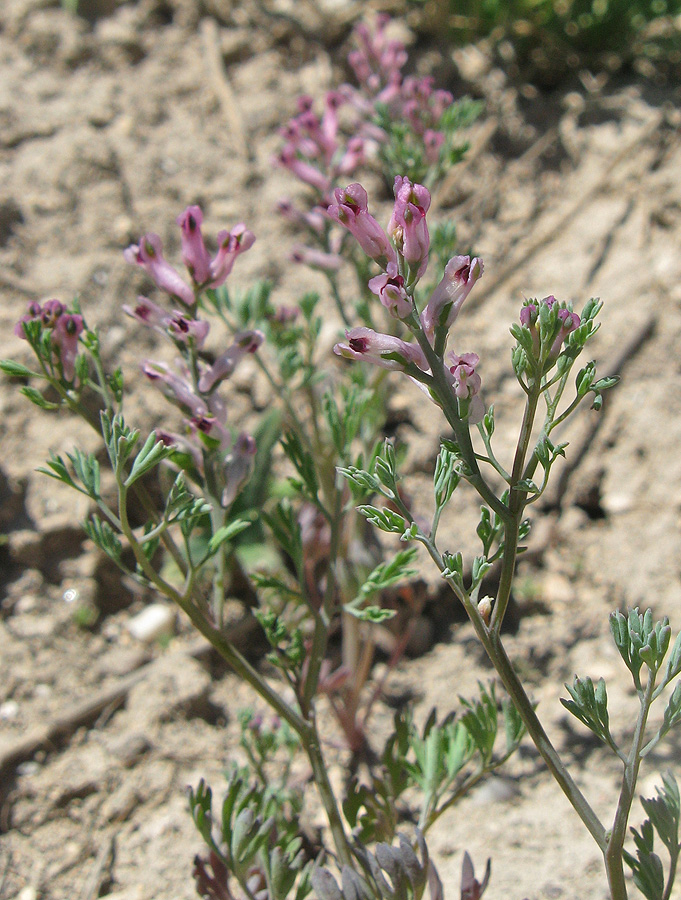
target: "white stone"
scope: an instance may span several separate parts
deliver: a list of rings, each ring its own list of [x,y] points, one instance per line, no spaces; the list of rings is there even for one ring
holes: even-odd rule
[[[10,720],[16,717],[19,711],[19,705],[17,701],[13,700],[8,700],[0,704],[0,719],[5,720]]]
[[[126,626],[129,632],[138,640],[149,643],[172,634],[174,629],[175,614],[174,610],[164,604],[156,603],[148,606],[128,622]]]

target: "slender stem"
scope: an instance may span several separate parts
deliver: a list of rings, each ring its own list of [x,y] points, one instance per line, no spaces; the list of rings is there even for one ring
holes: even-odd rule
[[[322,602],[321,609],[316,609],[309,599],[307,604],[314,617],[314,628],[308,669],[301,701],[304,716],[312,709],[313,699],[318,687],[320,669],[326,652],[329,628],[334,612],[337,579],[336,566],[340,544],[341,510],[341,490],[336,483],[333,514],[330,520],[330,540],[326,587]],[[304,573],[300,573],[299,581],[306,594]]]
[[[588,802],[570,775],[536,715],[534,707],[517,676],[501,642],[500,635],[488,628],[468,594],[454,578],[448,576],[447,581],[461,601],[482,644],[536,747],[553,776],[601,850],[605,852],[607,845],[605,829]],[[416,538],[425,546],[441,573],[445,570],[444,562],[434,543],[420,531]],[[408,510],[400,500],[400,511],[404,513],[413,521]]]
[[[671,894],[675,880],[679,854],[678,846],[675,851],[670,853],[670,866],[668,876],[667,884],[663,895],[662,900],[670,900]]]
[[[541,385],[535,381],[530,383],[519,438],[514,457],[510,483],[510,491],[508,507],[509,515],[504,522],[504,548],[500,581],[491,621],[491,631],[498,635],[500,631],[510,598],[512,584],[514,576],[520,523],[527,496],[526,492],[513,489],[522,479],[538,402],[541,391]]]
[[[341,298],[335,273],[331,272],[327,272],[327,278],[330,286],[333,299],[339,314],[345,327],[350,329],[351,323],[344,308],[342,298]]]
[[[224,627],[224,616],[227,575],[227,560],[224,546],[219,546],[217,553],[217,559],[213,576],[213,614],[219,628]],[[212,533],[216,534],[226,521],[226,512],[219,503],[217,498],[211,497],[211,519]]]
[[[654,693],[655,681],[654,675],[650,670],[646,687],[640,699],[640,708],[630,752],[624,768],[618,803],[612,828],[604,855],[605,864],[612,900],[627,900],[627,891],[624,876],[622,852],[638,774],[642,758],[641,753],[645,740],[645,729]]]
[[[535,713],[533,705],[524,690],[501,643],[499,635],[490,630],[483,643],[490,658],[536,747],[553,776],[601,850],[605,851],[607,845],[605,829],[588,802],[568,772]]]
[[[48,373],[41,359],[38,358],[48,383],[59,393],[62,400],[73,414],[78,416],[102,438],[101,423],[98,419],[88,414],[86,410],[73,399],[63,387],[60,382]],[[159,523],[158,513],[145,486],[138,480],[133,486],[132,490],[142,506],[145,512],[155,524]],[[161,541],[182,574],[187,575],[187,565],[172,537],[167,530],[161,533]]]
[[[496,496],[485,480],[480,471],[471,440],[468,424],[460,419],[456,399],[446,379],[443,361],[438,357],[429,342],[415,314],[409,323],[430,366],[434,385],[445,416],[454,433],[457,443],[470,472],[466,479],[473,485],[487,505],[492,509],[506,522],[509,518],[509,510]]]
[[[220,629],[215,627],[198,607],[193,603],[188,595],[179,593],[174,587],[161,578],[145,555],[130,526],[127,514],[127,489],[119,483],[119,514],[123,533],[131,546],[137,562],[145,576],[161,593],[176,603],[187,615],[194,626],[211,644],[238,676],[251,685],[276,712],[283,719],[302,737],[306,730],[306,722],[294,709],[284,702],[225,636]]]
[[[305,733],[301,738],[311,765],[315,782],[320,794],[330,826],[335,846],[340,862],[344,865],[352,866],[352,855],[343,823],[329,779],[326,765],[322,753],[315,721],[313,706],[308,714]]]

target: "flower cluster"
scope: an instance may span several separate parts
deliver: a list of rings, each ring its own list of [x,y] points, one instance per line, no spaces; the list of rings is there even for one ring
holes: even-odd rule
[[[241,222],[230,231],[222,231],[217,234],[218,251],[212,259],[205,246],[201,230],[203,218],[201,209],[197,206],[190,206],[176,220],[181,229],[183,259],[190,276],[191,284],[187,283],[163,255],[161,238],[155,233],[144,234],[138,243],[128,247],[124,254],[127,262],[143,266],[159,288],[189,307],[195,306],[199,292],[208,288],[215,288],[223,284],[230,273],[237,257],[253,245],[255,237]]]
[[[26,314],[24,314],[14,328],[15,335],[23,339],[27,339],[27,323],[38,322],[42,333],[50,332],[51,362],[54,367],[60,368],[63,380],[69,383],[76,382],[75,362],[78,351],[78,341],[85,328],[82,315],[68,312],[66,306],[58,300],[52,299],[45,302],[42,306],[36,302],[30,303]]]
[[[304,211],[295,207],[289,199],[282,199],[278,206],[280,213],[307,232],[310,246],[295,245],[291,259],[332,273],[339,268],[342,237],[329,233],[323,211],[330,205],[335,205],[334,193],[341,179],[346,180],[362,166],[381,154],[381,148],[391,140],[387,122],[401,123],[402,132],[418,144],[417,156],[425,158],[427,166],[441,165],[447,137],[444,116],[454,102],[452,94],[444,90],[435,90],[432,78],[403,77],[402,70],[408,58],[403,43],[387,38],[388,16],[379,16],[373,31],[362,22],[355,27],[354,36],[357,48],[349,53],[348,60],[357,78],[358,88],[347,84],[327,93],[321,114],[314,113],[312,97],[304,96],[298,99],[298,112],[281,131],[284,143],[274,163],[288,169],[302,182],[313,189],[312,206]],[[344,106],[349,125],[347,138],[341,126],[339,112]]]
[[[174,446],[187,458],[190,468],[200,476],[206,475],[206,457],[217,454],[221,464],[211,474],[220,490],[220,503],[225,507],[230,505],[247,475],[256,448],[253,438],[246,434],[235,435],[227,422],[227,407],[217,390],[222,381],[232,375],[239,362],[249,354],[255,353],[264,339],[263,333],[257,330],[236,332],[232,341],[212,362],[208,362],[203,349],[210,330],[209,322],[198,316],[202,292],[223,284],[239,255],[251,247],[256,238],[242,223],[217,235],[218,251],[212,258],[205,245],[201,230],[203,217],[199,206],[190,206],[176,220],[181,229],[183,260],[189,275],[189,284],[164,257],[160,237],[148,233],[124,252],[128,263],[141,265],[149,272],[158,287],[175,300],[181,301],[185,309],[166,310],[145,296],[139,296],[135,306],[124,306],[124,311],[141,324],[164,334],[172,340],[181,355],[173,366],[147,359],[142,364],[142,373],[184,414],[184,433],[180,434],[165,430],[157,430],[158,437],[168,444]]]
[[[520,311],[520,325],[529,330],[532,338],[532,349],[534,358],[546,369],[554,365],[568,336],[580,326],[581,322],[580,316],[563,303],[559,303],[552,294],[539,301],[526,301]]]
[[[335,353],[353,360],[362,359],[385,368],[404,371],[426,387],[432,380],[435,358],[443,367],[447,382],[458,402],[459,414],[473,423],[479,421],[484,414],[484,406],[480,397],[481,380],[475,369],[480,360],[477,354],[469,353],[459,356],[452,353],[445,364],[443,356],[449,332],[464,301],[483,272],[482,259],[456,255],[448,262],[442,279],[434,290],[420,315],[414,299],[414,289],[428,268],[430,241],[426,217],[431,198],[427,189],[403,176],[396,176],[394,187],[395,200],[387,232],[369,212],[367,192],[357,183],[335,191],[335,203],[328,207],[327,214],[350,231],[366,254],[382,268],[383,272],[370,280],[369,287],[392,316],[403,321],[416,339],[416,343],[409,343],[395,336],[379,333],[368,327],[357,327],[346,331],[347,340],[334,346]],[[433,355],[429,361],[423,342],[432,350]]]

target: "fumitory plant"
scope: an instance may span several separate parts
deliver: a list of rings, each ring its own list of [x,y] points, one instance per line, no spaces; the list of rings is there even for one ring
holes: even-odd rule
[[[567,449],[553,433],[588,400],[596,410],[617,378],[597,378],[594,362],[573,368],[598,327],[599,301],[589,300],[579,313],[553,296],[525,301],[512,328],[511,365],[526,399],[515,450],[508,461],[494,447],[494,409],[483,400],[480,356],[468,348],[450,347],[452,327],[485,268],[481,259],[450,247],[442,260],[444,229],[431,236],[429,184],[453,158],[451,96],[403,76],[404,48],[386,39],[383,21],[375,32],[357,31],[358,48],[350,60],[361,87],[328,95],[321,119],[306,99],[287,131],[280,161],[313,190],[308,211],[286,213],[306,228],[313,244],[296,255],[326,272],[346,336],[333,347],[337,356],[372,364],[364,368],[321,356],[322,305],[317,294],[303,294],[295,307],[276,306],[266,284],[239,294],[225,286],[234,264],[256,239],[244,223],[219,233],[212,253],[204,243],[202,210],[191,205],[177,218],[185,276],[165,258],[160,236],[147,232],[124,255],[152,279],[162,298],[140,297],[124,309],[132,321],[161,335],[172,349],[173,361],[143,360],[141,374],[171,405],[146,438],[124,418],[124,373],[108,368],[99,337],[78,302],[32,302],[15,329],[31,350],[33,365],[4,360],[2,371],[23,382],[22,393],[47,413],[65,409],[84,418],[100,437],[105,451],[52,456],[42,471],[89,497],[93,510],[84,527],[89,537],[129,575],[178,605],[239,677],[253,688],[272,714],[242,713],[240,745],[246,764],[232,767],[219,810],[204,782],[190,793],[191,812],[209,851],[193,864],[198,893],[212,900],[302,900],[313,891],[320,900],[419,900],[427,890],[438,900],[443,889],[425,840],[432,825],[484,776],[508,760],[527,732],[603,855],[612,900],[626,899],[625,864],[645,898],[670,898],[679,854],[679,792],[671,773],[655,797],[642,801],[647,818],[624,847],[641,761],[681,718],[681,687],[668,688],[681,672],[681,636],[672,644],[669,622],[638,610],[612,613],[611,630],[640,704],[630,743],[611,730],[605,682],[576,677],[563,704],[621,760],[623,782],[611,825],[602,824],[550,741],[504,646],[502,631],[520,550],[529,533],[528,510],[545,492],[554,465]],[[382,749],[367,739],[366,720],[382,684],[362,702],[361,693],[369,678],[377,628],[386,628],[398,605],[388,592],[409,580],[422,544],[468,616],[509,697],[492,685],[418,727],[408,710],[399,711]],[[430,509],[415,508],[400,475],[400,448],[382,437],[391,372],[402,372],[443,417]],[[438,528],[454,492],[467,484],[481,500],[480,553],[466,565],[460,552],[438,545]],[[250,585],[252,606],[271,649],[263,668],[247,660],[230,638],[225,605],[237,576]],[[254,364],[279,411],[245,431],[230,409],[230,376],[248,359]],[[373,152],[385,168],[401,164],[387,230],[369,211],[369,195],[361,183],[338,184]],[[352,756],[348,780],[340,790],[332,786],[318,716],[325,702],[334,711]],[[319,835],[306,832],[304,812],[312,801],[305,780],[292,775],[295,754],[304,756],[329,828]],[[480,881],[467,855],[462,870],[461,900],[481,897],[490,879],[489,865]],[[355,308],[341,296],[337,274],[344,259],[351,259],[359,284]],[[268,532],[278,548],[274,564],[255,565],[246,540],[265,542]],[[354,110],[354,138],[343,146],[339,108]],[[387,560],[372,527],[399,538],[399,549]],[[407,628],[390,633],[392,663],[399,657],[409,636]],[[658,700],[666,704],[660,725],[648,726],[650,708]],[[492,567],[499,578],[493,597],[481,594]],[[151,475],[161,474],[161,503],[148,488]]]
[[[186,277],[165,258],[159,235],[147,233],[125,252],[126,261],[145,270],[166,299],[162,305],[143,295],[123,309],[137,325],[159,332],[173,347],[175,361],[142,360],[141,375],[170,402],[168,417],[146,439],[123,418],[124,382],[121,370],[107,372],[97,331],[90,328],[77,302],[68,307],[57,300],[31,304],[15,328],[34,354],[34,368],[8,361],[1,363],[4,373],[26,381],[21,392],[47,412],[64,409],[84,417],[102,438],[107,467],[96,452],[52,455],[43,472],[91,498],[93,513],[83,525],[89,537],[128,574],[179,605],[235,672],[255,689],[277,716],[270,728],[245,718],[242,743],[250,765],[232,772],[221,816],[213,816],[211,791],[202,784],[191,797],[193,815],[211,852],[195,862],[196,884],[205,897],[227,897],[234,879],[247,898],[255,893],[254,880],[276,898],[331,889],[324,869],[315,875],[311,863],[324,846],[368,897],[385,896],[384,874],[398,871],[419,897],[428,876],[438,883],[423,837],[439,816],[515,750],[524,732],[513,706],[482,686],[478,698],[463,701],[461,717],[430,718],[422,730],[403,712],[380,755],[357,729],[357,692],[352,677],[368,678],[371,656],[334,664],[328,650],[338,622],[368,627],[393,615],[378,602],[382,592],[409,577],[415,548],[350,569],[351,554],[345,533],[353,498],[344,480],[314,460],[322,454],[348,466],[372,466],[379,450],[373,427],[364,435],[373,398],[350,378],[335,394],[313,392],[320,375],[311,356],[320,325],[314,297],[302,298],[298,314],[272,307],[262,286],[235,300],[223,287],[238,257],[252,246],[255,237],[242,223],[217,235],[217,252],[210,254],[203,239],[201,209],[192,205],[178,217]],[[260,362],[263,374],[281,398],[289,426],[282,442],[293,471],[287,488],[279,483],[264,510],[248,506],[246,483],[258,453],[254,438],[230,421],[227,387],[236,367],[248,357]],[[233,644],[224,614],[238,541],[260,513],[286,554],[281,568],[251,572],[257,617],[272,648],[268,658],[280,678],[265,677]],[[341,798],[331,787],[316,718],[321,696],[329,697],[351,750],[361,750],[372,771],[371,786],[354,777]],[[333,845],[302,841],[298,822],[306,791],[290,781],[280,759],[303,751],[328,819]],[[274,374],[262,359],[265,332],[243,326],[256,307],[281,369]],[[150,473],[164,470],[163,503],[155,506],[146,487]],[[400,823],[416,816],[419,824],[415,847],[397,832]],[[221,324],[229,336],[216,353],[214,324]],[[134,517],[140,504],[146,516],[140,524]],[[365,715],[381,689],[375,688]],[[363,838],[358,845],[347,828]]]
[[[412,339],[408,341],[358,325],[334,349],[338,355],[406,374],[441,410],[450,435],[442,439],[434,476],[435,506],[430,529],[424,530],[399,486],[400,476],[393,446],[388,441],[370,469],[349,466],[340,470],[352,486],[359,511],[381,531],[398,534],[401,541],[422,544],[466,611],[478,637],[540,755],[602,852],[612,900],[627,898],[624,864],[631,866],[635,884],[648,899],[670,897],[679,853],[679,793],[672,774],[666,776],[656,798],[642,801],[648,817],[639,831],[633,830],[636,856],[623,848],[641,761],[681,717],[681,683],[668,696],[661,726],[647,729],[650,708],[681,672],[681,634],[672,645],[668,619],[655,622],[651,611],[613,612],[609,623],[615,644],[632,677],[639,704],[634,735],[627,748],[610,730],[605,681],[576,677],[563,704],[618,757],[622,765],[621,789],[612,823],[607,829],[573,780],[563,759],[553,746],[505,650],[502,635],[520,544],[529,532],[528,508],[544,494],[553,466],[568,445],[552,441],[553,430],[571,416],[588,397],[593,408],[600,410],[603,392],[617,384],[617,377],[597,378],[595,364],[590,361],[577,372],[572,392],[569,388],[574,363],[596,331],[601,302],[590,299],[579,314],[553,296],[523,302],[518,321],[512,325],[511,365],[525,396],[525,407],[513,459],[506,466],[493,451],[494,409],[482,403],[478,354],[448,350],[451,330],[470,291],[483,272],[482,260],[465,256],[452,257],[438,286],[422,300],[417,289],[428,264],[427,189],[400,176],[395,179],[395,207],[386,232],[369,212],[367,192],[357,183],[337,193],[338,205],[329,212],[354,235],[362,249],[384,272],[371,280],[382,303],[405,325]],[[460,483],[468,483],[484,502],[477,532],[483,547],[466,576],[462,554],[439,549],[436,530],[445,506]],[[497,595],[479,597],[484,577],[495,563],[500,563]],[[656,834],[670,856],[667,871],[653,848]],[[501,477],[507,488],[499,495],[488,473]],[[544,414],[536,428],[540,406]]]

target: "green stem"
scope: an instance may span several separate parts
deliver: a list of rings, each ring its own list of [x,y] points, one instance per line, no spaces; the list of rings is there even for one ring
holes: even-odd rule
[[[642,757],[641,753],[645,740],[645,729],[653,697],[655,684],[655,675],[649,671],[648,682],[640,700],[640,709],[629,756],[624,766],[621,788],[613,825],[604,854],[604,859],[612,900],[626,900],[627,892],[623,868],[622,852],[630,813]]]
[[[504,548],[500,581],[491,621],[491,631],[499,634],[508,605],[515,571],[519,530],[527,496],[526,492],[514,489],[516,485],[522,480],[541,388],[541,384],[535,381],[530,384],[511,473],[508,515],[504,522]]]
[[[326,652],[329,628],[334,612],[334,597],[337,585],[336,564],[339,550],[342,513],[341,508],[341,489],[336,482],[333,514],[330,520],[330,541],[326,587],[321,607],[318,611],[311,603],[307,604],[314,617],[314,627],[309,665],[304,687],[302,705],[304,716],[312,707],[313,699],[318,687],[320,669]],[[299,578],[301,585],[305,585],[304,572]]]
[[[351,327],[351,323],[344,308],[342,298],[341,298],[335,273],[331,272],[327,272],[327,276],[331,290],[332,296],[338,312],[345,327],[349,329]]]
[[[57,380],[48,373],[41,359],[39,359],[47,381],[57,392],[70,411],[79,417],[102,438],[101,424],[99,419],[88,414],[86,410],[75,401]],[[147,490],[141,482],[137,481],[133,486],[133,492],[147,515],[155,525],[159,525],[159,515]],[[187,575],[187,564],[168,531],[164,531],[161,535],[161,541],[182,574]]]
[[[131,547],[137,562],[146,578],[156,587],[159,592],[173,601],[185,612],[194,626],[211,644],[238,676],[252,687],[274,710],[283,719],[302,737],[306,729],[306,722],[294,709],[284,702],[224,635],[220,629],[215,627],[198,607],[192,603],[189,595],[180,593],[171,585],[161,578],[145,555],[130,526],[127,514],[127,490],[123,485],[119,485],[119,514],[122,530]]]
[[[666,887],[663,895],[662,900],[670,900],[672,890],[675,880],[678,861],[679,851],[678,846],[675,852],[670,853],[670,865]]]
[[[457,444],[469,470],[467,477],[468,482],[473,485],[487,505],[498,514],[505,523],[509,518],[509,510],[496,496],[483,477],[478,465],[467,422],[462,421],[459,415],[457,401],[445,376],[444,364],[441,358],[437,356],[421,327],[418,317],[414,314],[408,323],[426,357],[431,369],[434,388],[448,422],[454,433]]]
[[[607,847],[605,829],[588,802],[570,775],[536,715],[533,704],[528,697],[503,647],[499,634],[488,628],[467,592],[452,578],[448,576],[447,581],[464,606],[476,633],[520,716],[528,733],[552,775],[603,853]],[[444,562],[434,543],[420,531],[418,539],[425,546],[441,573],[445,570]],[[411,520],[409,511],[401,505]]]
[[[350,848],[333,790],[328,777],[327,768],[322,753],[314,716],[314,706],[308,714],[305,734],[301,734],[301,738],[311,765],[315,783],[319,791],[325,810],[340,863],[353,867],[352,856]]]

